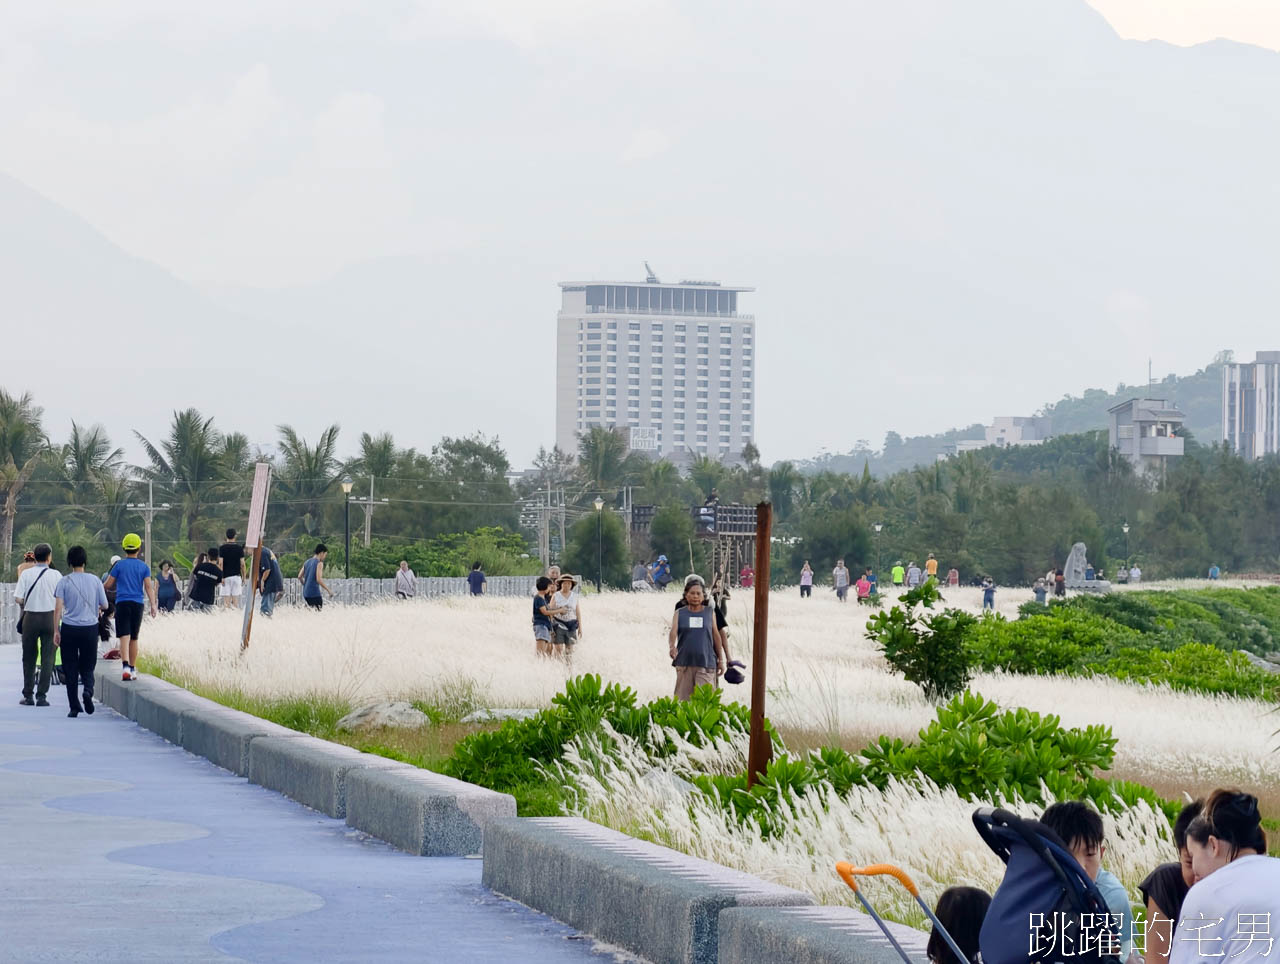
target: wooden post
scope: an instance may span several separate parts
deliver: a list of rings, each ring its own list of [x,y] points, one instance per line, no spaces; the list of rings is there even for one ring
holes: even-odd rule
[[[252,572],[249,584],[250,592],[245,594],[245,607],[243,617],[241,640],[242,653],[249,645],[255,599],[259,586],[262,535],[265,523],[271,472],[269,463],[261,462],[256,464],[249,517],[246,533],[246,548],[253,548]]]
[[[752,687],[750,721],[750,736],[747,771],[748,788],[764,773],[772,757],[772,744],[764,728],[766,689],[768,602],[770,579],[771,505],[768,501],[757,505],[756,534],[754,632],[752,651]]]

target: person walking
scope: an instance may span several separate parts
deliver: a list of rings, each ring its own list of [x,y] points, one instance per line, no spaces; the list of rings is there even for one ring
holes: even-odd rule
[[[844,559],[839,559],[833,571],[833,581],[838,600],[842,603],[846,601],[847,596],[850,583],[850,575],[849,571],[845,566]]]
[[[930,552],[925,565],[925,573],[928,580],[936,581],[939,566],[934,553]]]
[[[1142,576],[1142,571],[1135,561],[1129,572],[1129,584],[1135,584],[1140,583]]]
[[[19,578],[15,590],[15,600],[20,608],[19,626],[22,644],[23,684],[21,705],[49,706],[46,696],[54,673],[56,650],[55,633],[56,587],[62,575],[50,566],[52,547],[46,543],[40,543],[33,548],[34,565],[23,572]],[[36,677],[37,660],[39,664],[38,681]]]
[[[138,555],[143,540],[135,533],[128,533],[121,542],[126,556],[113,566],[103,589],[116,592],[115,615],[116,629],[122,664],[122,680],[137,680],[136,662],[138,650],[138,640],[142,623],[145,603],[150,602],[150,612],[153,619],[158,615],[155,584],[150,569]]]
[[[947,585],[950,587],[958,587],[960,583],[960,576],[957,568],[953,567],[947,572]]]
[[[1056,569],[1053,576],[1054,593],[1056,597],[1065,598],[1066,592],[1066,585],[1064,573],[1062,569]]]
[[[157,579],[157,598],[159,610],[166,613],[172,613],[181,594],[178,586],[176,574],[170,561],[166,560],[161,562],[161,571]]]
[[[189,597],[190,607],[193,611],[210,611],[214,608],[219,586],[223,579],[223,572],[213,560],[216,556],[216,550],[211,548],[209,553],[200,553],[190,581]]]
[[[753,567],[749,564],[744,564],[740,571],[739,576],[740,585],[744,588],[749,589],[754,587],[754,581],[755,575]]]
[[[813,582],[813,572],[808,561],[804,561],[800,576],[800,594],[801,598],[811,598]]]
[[[893,587],[899,589],[903,588],[907,571],[899,560],[891,569],[891,579]]]
[[[722,636],[716,626],[714,615],[706,607],[704,584],[700,576],[691,574],[685,581],[683,600],[685,604],[674,612],[669,634],[669,654],[676,672],[674,695],[677,700],[688,701],[697,685],[716,685],[718,676],[727,668]]]
[[[36,566],[35,556],[33,550],[27,550],[24,554],[22,560],[18,566],[16,572],[16,578],[20,579],[22,574],[27,570]]]
[[[263,546],[260,552],[259,575],[259,590],[261,594],[260,609],[262,615],[269,616],[273,614],[275,606],[284,591],[284,581],[278,558],[268,547]]]
[[[907,587],[911,589],[919,587],[922,583],[923,579],[923,572],[914,560],[909,563],[906,576]]]
[[[870,570],[866,569],[855,584],[857,599],[860,601],[868,598],[871,594],[873,590],[873,586],[869,578],[870,574]]]
[[[218,553],[223,573],[223,579],[220,589],[223,607],[233,609],[239,608],[243,589],[243,581],[245,565],[245,546],[236,542],[236,529],[229,527],[226,531],[226,540],[219,547]]]
[[[481,561],[475,561],[467,578],[470,593],[473,597],[483,595],[487,584],[487,580],[483,571]]]
[[[576,589],[577,581],[573,575],[567,573],[560,576],[558,585],[550,600],[550,610],[553,614],[551,622],[551,634],[552,654],[567,661],[571,658],[573,647],[581,640],[582,628],[580,613],[580,595]]]
[[[994,600],[996,589],[993,581],[989,576],[984,578],[982,583],[983,597],[983,603],[982,607],[984,611],[994,611]]]
[[[68,717],[75,718],[82,712],[92,715],[95,709],[93,701],[100,619],[107,609],[107,601],[102,582],[96,577],[85,572],[87,553],[83,546],[70,547],[67,556],[68,574],[59,581],[55,590],[56,599],[54,645],[60,647],[69,707]],[[83,702],[80,697],[79,687],[83,687]]]
[[[318,611],[322,609],[324,598],[321,593],[322,589],[331,599],[334,594],[323,580],[324,564],[328,552],[326,544],[320,543],[316,546],[313,556],[304,562],[297,577],[303,584],[303,598],[306,605]]]
[[[416,595],[416,575],[410,567],[407,560],[401,560],[395,576],[395,592],[398,598],[408,600]]]

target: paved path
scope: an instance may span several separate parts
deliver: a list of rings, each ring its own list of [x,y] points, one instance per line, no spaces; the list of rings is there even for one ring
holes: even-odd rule
[[[0,961],[304,961],[310,963],[347,961],[609,961],[615,955],[548,917],[491,894],[481,886],[479,859],[412,857],[181,750],[102,706],[95,715],[68,719],[65,689],[51,691],[49,708],[19,706],[21,675],[19,646],[0,646],[0,681],[10,696],[0,700]]]

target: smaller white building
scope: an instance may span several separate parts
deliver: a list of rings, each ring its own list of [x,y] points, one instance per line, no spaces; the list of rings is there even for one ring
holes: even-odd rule
[[[991,446],[1006,447],[1025,445],[1038,445],[1051,438],[1051,419],[1046,416],[1005,416],[995,418],[992,424],[984,428],[984,439],[959,440],[955,446],[956,454]]]
[[[1134,398],[1109,409],[1110,423],[1109,441],[1111,446],[1132,463],[1138,474],[1155,478],[1161,477],[1166,470],[1170,459],[1184,455],[1184,439],[1177,435],[1185,416],[1171,403],[1164,399]]]

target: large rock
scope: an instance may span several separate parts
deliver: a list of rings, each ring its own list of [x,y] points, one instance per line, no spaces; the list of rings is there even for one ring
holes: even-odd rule
[[[383,701],[358,708],[338,721],[337,729],[341,731],[351,731],[368,728],[382,728],[391,727],[418,728],[431,725],[429,717],[406,701]]]
[[[1269,673],[1276,674],[1280,674],[1280,664],[1274,662],[1270,659],[1264,658],[1246,650],[1240,650],[1252,665]]]

